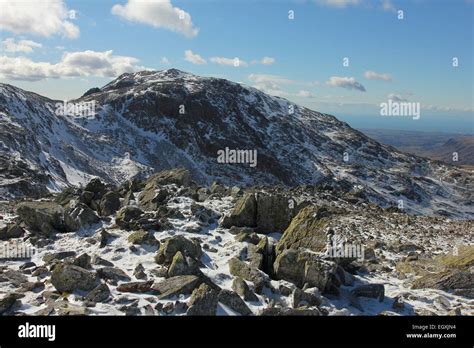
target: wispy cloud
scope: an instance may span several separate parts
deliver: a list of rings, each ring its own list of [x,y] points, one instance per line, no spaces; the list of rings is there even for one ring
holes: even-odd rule
[[[340,8],[344,8],[351,5],[357,5],[361,3],[361,1],[359,0],[314,0],[317,4],[322,5]]]
[[[366,90],[364,86],[358,82],[356,80],[354,77],[343,77],[333,76],[325,83],[328,85],[334,87],[339,87],[351,90],[352,89],[358,90],[362,92],[366,92]]]
[[[80,37],[80,29],[69,20],[69,11],[63,0],[40,1],[34,4],[27,1],[1,1],[0,20],[0,30],[5,30],[15,34],[31,34],[46,37],[57,35],[72,39]]]
[[[372,71],[367,71],[364,73],[364,77],[369,80],[375,80],[388,81],[392,81],[392,77],[390,74],[386,73],[379,73]]]
[[[128,0],[125,5],[121,5],[117,4],[112,7],[112,13],[128,21],[146,24],[157,28],[161,28],[173,31],[182,34],[189,38],[197,37],[199,30],[194,25],[190,14],[179,8],[172,5],[170,0],[150,0],[146,1],[136,0]]]
[[[201,65],[206,64],[206,60],[203,58],[198,54],[193,53],[191,50],[186,50],[185,53],[185,57],[184,59],[189,62],[196,65]]]
[[[21,40],[17,41],[16,42],[14,38],[8,38],[3,41],[1,46],[2,48],[5,52],[14,53],[16,52],[29,53],[33,52],[34,49],[42,47],[42,44],[29,40]]]
[[[216,64],[225,66],[242,67],[247,67],[248,63],[247,62],[236,57],[235,58],[217,57],[211,57],[210,60],[211,62]]]

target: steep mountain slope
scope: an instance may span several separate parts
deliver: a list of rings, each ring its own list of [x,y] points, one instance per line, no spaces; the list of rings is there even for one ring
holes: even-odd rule
[[[86,182],[95,175],[109,182],[118,183],[139,173],[146,174],[158,170],[180,166],[189,168],[196,179],[206,184],[216,179],[228,185],[286,185],[313,184],[333,186],[356,196],[385,206],[398,204],[402,200],[404,209],[416,213],[429,214],[434,213],[461,217],[474,215],[470,175],[462,170],[399,152],[391,147],[382,145],[329,115],[319,113],[293,104],[288,100],[270,96],[258,90],[222,79],[200,77],[173,69],[156,72],[148,71],[122,75],[102,88],[72,102],[76,103],[95,101],[96,113],[92,117],[62,116],[55,113],[57,102],[8,85],[0,85],[0,123],[2,166],[2,196],[7,197],[30,192],[32,186],[38,191],[46,189],[53,190],[72,184],[76,185]],[[258,165],[253,167],[248,164],[222,164],[217,161],[217,152],[226,149],[257,150]],[[23,190],[18,185],[18,180],[29,186]]]

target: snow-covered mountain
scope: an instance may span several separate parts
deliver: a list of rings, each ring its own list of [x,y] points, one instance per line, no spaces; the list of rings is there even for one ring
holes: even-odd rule
[[[397,206],[402,199],[403,208],[413,213],[449,215],[459,217],[474,217],[472,175],[465,170],[400,152],[393,148],[376,142],[332,116],[313,111],[282,98],[270,96],[256,89],[222,79],[197,76],[174,69],[160,71],[146,71],[123,75],[100,89],[93,89],[72,103],[95,102],[94,116],[58,115],[58,102],[6,84],[0,84],[0,196],[7,198],[24,195],[40,196],[48,191],[55,191],[70,185],[80,185],[97,176],[106,181],[117,184],[139,173],[145,174],[168,168],[185,167],[191,170],[197,181],[208,184],[214,180],[230,185],[298,185],[303,184],[332,186],[358,198],[366,199],[384,206]],[[257,150],[257,165],[218,162],[218,152],[226,149]]]

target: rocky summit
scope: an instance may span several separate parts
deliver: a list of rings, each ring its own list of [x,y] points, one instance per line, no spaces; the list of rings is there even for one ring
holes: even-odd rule
[[[380,144],[330,115],[313,111],[282,98],[270,96],[254,88],[222,79],[198,76],[174,69],[161,71],[146,71],[124,74],[103,87],[93,89],[76,100],[68,101],[74,105],[94,105],[94,113],[65,113],[64,102],[52,100],[7,84],[0,84],[0,197],[7,199],[24,196],[39,198],[51,192],[58,192],[67,187],[85,185],[95,176],[107,184],[119,185],[132,177],[143,178],[161,170],[182,167],[188,169],[199,185],[209,185],[215,180],[230,186],[278,185],[295,186],[304,184],[332,187],[353,196],[353,201],[366,200],[384,207],[395,206],[419,215],[441,215],[459,218],[474,217],[472,175],[468,170],[400,152],[392,147]],[[167,193],[163,192],[155,199],[145,193],[141,199],[151,207]],[[104,210],[113,209],[112,202]]]
[[[473,220],[461,220],[438,216],[410,215],[392,207],[384,208],[367,201],[354,202],[354,198],[344,190],[314,185],[236,187],[216,182],[203,186],[190,170],[178,168],[159,172],[148,177],[125,180],[117,186],[95,178],[81,187],[72,187],[40,199],[24,198],[2,203],[0,234],[4,247],[0,269],[0,315],[188,315],[193,316],[226,315],[259,316],[313,315],[318,316],[351,315],[473,315],[474,278]],[[9,257],[12,247],[20,245],[24,258]]]

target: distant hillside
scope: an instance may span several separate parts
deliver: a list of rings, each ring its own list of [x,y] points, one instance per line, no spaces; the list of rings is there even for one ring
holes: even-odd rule
[[[434,132],[402,131],[394,130],[371,129],[361,129],[361,131],[370,137],[384,144],[393,146],[400,150],[413,154],[433,159],[442,161],[446,163],[457,165],[474,165],[474,136],[454,134],[450,133]],[[455,151],[458,155],[458,162],[453,161],[453,154]]]

